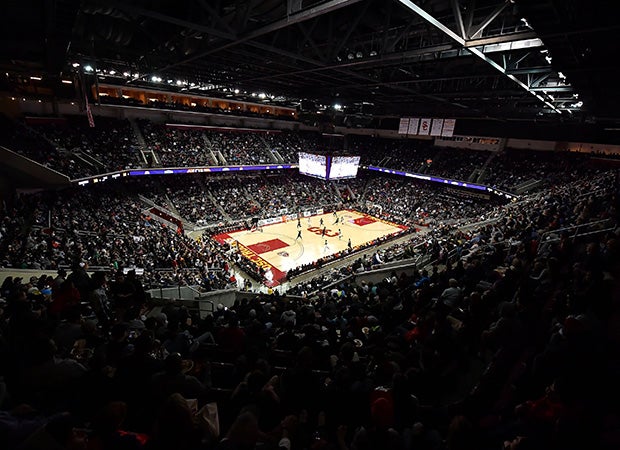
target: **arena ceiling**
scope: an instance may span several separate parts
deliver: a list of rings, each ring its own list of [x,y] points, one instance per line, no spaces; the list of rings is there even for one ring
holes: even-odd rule
[[[577,120],[616,120],[620,90],[617,83],[620,18],[618,2],[574,0],[208,0],[177,1],[161,0],[6,0],[1,7],[5,21],[0,37],[0,63],[3,69],[59,78],[72,71],[89,69],[110,84],[157,86],[164,89],[269,103],[314,107],[343,105],[350,113],[404,115],[430,114],[439,116]]]

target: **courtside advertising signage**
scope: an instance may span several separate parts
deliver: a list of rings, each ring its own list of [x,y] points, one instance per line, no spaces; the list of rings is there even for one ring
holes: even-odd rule
[[[96,176],[72,180],[72,183],[82,186],[98,183],[121,177],[132,176],[164,175],[177,174],[208,173],[215,173],[243,171],[258,171],[288,169],[293,169],[298,166],[295,164],[274,164],[272,165],[250,165],[228,166],[206,166],[179,168],[168,168],[146,169],[113,172]]]

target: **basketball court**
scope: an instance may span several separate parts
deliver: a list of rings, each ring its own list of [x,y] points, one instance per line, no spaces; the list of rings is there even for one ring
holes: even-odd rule
[[[335,213],[331,212],[269,225],[264,225],[258,229],[224,233],[214,236],[217,241],[230,243],[238,248],[242,255],[270,272],[266,277],[273,280],[266,284],[276,287],[289,270],[344,251],[350,244],[353,249],[378,239],[403,233],[407,227],[352,210],[342,210]]]

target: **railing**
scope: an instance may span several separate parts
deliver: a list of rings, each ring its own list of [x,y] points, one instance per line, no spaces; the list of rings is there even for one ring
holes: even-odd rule
[[[573,239],[578,235],[579,229],[583,229],[583,228],[606,223],[611,222],[610,218],[589,222],[588,223],[575,225],[548,231],[540,235],[540,242],[543,243],[548,241],[548,236],[555,234],[560,235],[558,234],[566,231],[570,231],[575,230],[575,234],[573,237]],[[559,240],[559,237],[556,239]]]

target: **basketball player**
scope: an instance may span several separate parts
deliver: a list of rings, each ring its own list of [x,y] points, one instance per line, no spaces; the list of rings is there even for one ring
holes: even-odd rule
[[[349,250],[353,250],[352,249],[351,239],[349,237],[348,241],[348,245],[347,245]]]
[[[297,238],[296,236],[295,241],[298,239],[302,239],[301,229],[299,229],[297,234]]]
[[[324,247],[323,252],[326,253],[329,251],[328,241],[326,240],[325,239],[325,243]]]
[[[298,217],[297,228],[301,228],[302,226],[300,221],[300,217],[299,219]]]
[[[324,222],[322,217],[321,216],[319,225],[322,226],[324,225]]]
[[[322,238],[325,237],[326,231],[326,227],[324,226],[322,230],[321,238],[322,236]]]
[[[342,232],[340,228],[338,230],[338,237],[340,241],[342,238]]]

